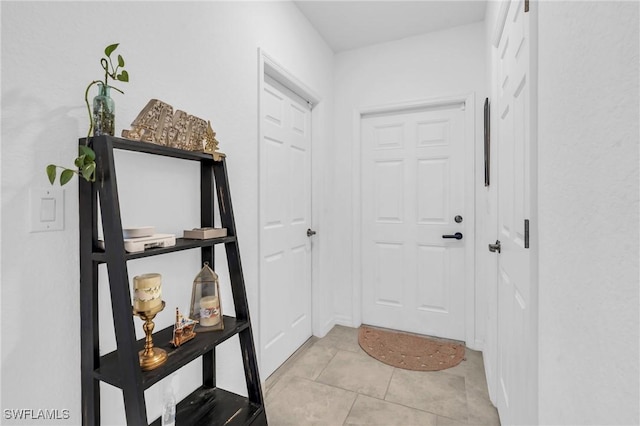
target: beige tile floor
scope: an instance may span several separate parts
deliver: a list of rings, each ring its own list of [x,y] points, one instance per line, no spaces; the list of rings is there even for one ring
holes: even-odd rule
[[[453,368],[435,372],[415,372],[391,367],[372,358],[358,346],[356,329],[336,325],[323,339],[312,338],[265,381],[265,399],[268,421],[271,426],[288,425],[383,425],[387,426],[438,425],[500,425],[497,412],[489,400],[481,353],[467,349],[465,361]]]

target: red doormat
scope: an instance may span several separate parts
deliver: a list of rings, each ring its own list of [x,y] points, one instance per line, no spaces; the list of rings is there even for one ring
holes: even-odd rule
[[[374,358],[388,365],[409,370],[424,371],[434,371],[446,369],[456,366],[464,359],[465,351],[464,344],[407,333],[383,330],[362,325],[359,330],[359,344],[364,351]]]

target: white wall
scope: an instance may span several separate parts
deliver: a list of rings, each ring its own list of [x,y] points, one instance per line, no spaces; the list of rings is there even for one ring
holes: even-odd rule
[[[360,142],[353,139],[354,113],[357,109],[476,92],[476,143],[482,139],[482,106],[485,96],[485,80],[484,23],[469,25],[340,53],[335,57],[335,140],[333,166],[334,172],[329,185],[333,188],[331,203],[331,236],[332,272],[336,320],[344,325],[358,326],[358,314],[354,308],[353,288],[356,258],[350,244],[346,244],[355,224],[352,217],[352,198],[356,196],[352,191],[352,164],[356,159],[352,158],[352,145]],[[476,341],[481,341],[484,327],[481,323],[477,328]],[[476,177],[482,165],[476,161]],[[483,294],[483,288],[476,288],[477,294]],[[476,154],[482,155],[481,149]]]
[[[578,8],[576,2],[539,2],[539,9],[539,244],[539,420],[541,424],[639,424],[639,267],[639,84],[639,4],[635,2],[581,2]]]
[[[16,3],[2,2],[2,395],[1,408],[46,408],[69,409],[72,417],[65,424],[80,424],[80,357],[77,184],[75,180],[65,188],[65,230],[60,232],[29,233],[28,190],[49,187],[43,168],[50,162],[69,166],[76,154],[77,138],[87,134],[87,120],[83,97],[87,82],[101,78],[99,60],[106,45],[118,41],[132,81],[118,85],[126,94],[114,94],[117,111],[117,133],[128,126],[149,99],[159,98],[187,112],[211,121],[222,149],[226,152],[246,283],[254,324],[257,320],[258,292],[258,47],[262,49],[322,97],[314,122],[314,152],[324,157],[332,127],[332,52],[294,5],[288,2],[130,2]],[[180,233],[199,223],[198,165],[118,151],[117,156],[124,226],[152,224],[163,232]],[[192,280],[200,268],[198,253],[184,252],[129,263],[129,275],[155,271],[162,272],[167,305],[187,308]],[[245,389],[237,341],[233,340],[218,353],[219,385],[241,392]],[[103,384],[103,424],[124,424],[121,393]],[[101,351],[107,352],[115,348],[105,281],[101,283]],[[159,414],[159,384],[148,391],[150,421]],[[179,393],[186,394],[199,373],[197,364],[180,381]],[[158,328],[171,324],[173,307],[157,317]],[[227,282],[223,287],[225,314],[233,310]],[[326,302],[322,313],[330,321],[331,308]],[[316,174],[322,188],[327,188],[323,176]]]

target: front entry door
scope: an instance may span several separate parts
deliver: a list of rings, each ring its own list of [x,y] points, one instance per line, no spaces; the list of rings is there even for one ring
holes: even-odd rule
[[[261,210],[260,221],[260,315],[261,375],[266,378],[312,335],[311,310],[311,246],[307,231],[311,226],[311,112],[308,103],[275,80],[265,76],[264,89],[261,94],[261,124],[262,128],[260,199]]]
[[[361,123],[362,177],[362,317],[363,323],[394,329],[460,340],[465,340],[465,235],[473,231],[465,205],[465,175],[474,171],[465,169],[465,120],[464,103],[417,111],[363,116]],[[461,239],[443,237],[457,234]]]
[[[530,34],[530,13],[525,13],[522,1],[511,1],[506,21],[498,47],[498,236],[501,243],[501,252],[498,256],[498,297],[497,404],[502,424],[536,424],[537,342],[535,335],[537,309],[532,305],[535,301],[531,281],[531,252],[527,230],[527,222],[531,217],[531,148],[531,120],[532,108]]]

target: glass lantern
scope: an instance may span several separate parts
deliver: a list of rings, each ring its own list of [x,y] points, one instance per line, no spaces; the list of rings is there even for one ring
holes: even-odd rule
[[[218,275],[210,268],[207,261],[202,269],[195,278],[193,282],[190,310],[190,318],[199,321],[198,331],[207,331],[222,330],[224,327],[220,298]]]

